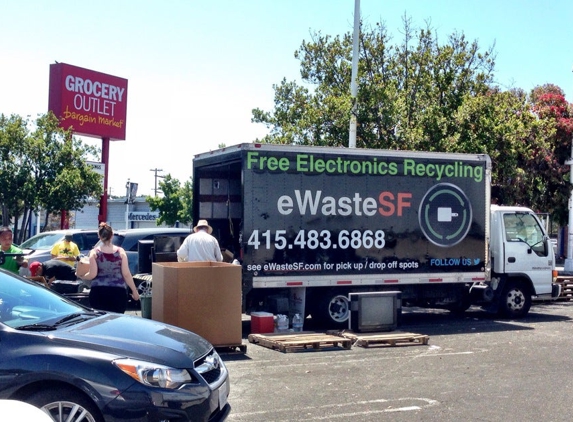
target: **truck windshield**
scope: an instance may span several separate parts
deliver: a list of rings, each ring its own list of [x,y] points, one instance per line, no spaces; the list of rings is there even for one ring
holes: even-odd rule
[[[531,247],[534,252],[540,256],[547,256],[546,242],[544,242],[544,237],[543,230],[538,221],[532,214],[526,213],[507,213],[503,216],[506,238],[508,242],[524,242]]]

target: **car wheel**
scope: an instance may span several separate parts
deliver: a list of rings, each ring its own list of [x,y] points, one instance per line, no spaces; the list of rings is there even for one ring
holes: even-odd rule
[[[91,401],[81,394],[71,389],[65,388],[61,389],[41,391],[30,397],[27,402],[39,408],[49,415],[56,422],[103,422],[97,408]]]
[[[151,281],[143,280],[137,285],[137,289],[140,296],[150,295],[152,290],[152,283]]]

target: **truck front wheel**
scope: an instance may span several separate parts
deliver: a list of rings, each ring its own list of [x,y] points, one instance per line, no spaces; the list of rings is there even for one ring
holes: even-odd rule
[[[529,312],[532,302],[532,298],[529,289],[522,283],[514,281],[508,281],[500,298],[500,305],[499,310],[501,315],[510,318],[517,318],[524,317]]]

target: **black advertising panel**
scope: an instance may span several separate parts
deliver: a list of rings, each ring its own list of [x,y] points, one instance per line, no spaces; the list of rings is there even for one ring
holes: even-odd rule
[[[364,150],[359,154],[344,149],[322,148],[281,149],[276,147],[247,150],[243,156],[244,208],[243,235],[244,267],[248,273],[257,276],[301,276],[338,274],[342,272],[355,274],[428,273],[451,271],[474,272],[483,269],[485,260],[486,200],[489,159],[484,155],[452,155],[433,153],[384,152]]]

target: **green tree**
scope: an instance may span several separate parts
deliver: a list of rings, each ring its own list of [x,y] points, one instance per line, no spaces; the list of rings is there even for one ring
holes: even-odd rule
[[[452,117],[453,123],[459,127],[459,135],[451,151],[470,153],[488,153],[492,161],[492,195],[496,202],[502,204],[531,204],[531,198],[525,184],[526,171],[524,157],[531,155],[531,149],[537,141],[531,137],[539,123],[534,115],[530,113],[526,96],[521,90],[501,91],[493,87],[485,95],[469,96]]]
[[[24,154],[25,142],[28,132],[26,127],[27,122],[19,116],[13,115],[7,118],[3,113],[0,117],[0,203],[2,206],[2,225],[9,225],[13,216],[21,214],[24,202],[20,194],[22,185],[23,187],[28,177],[27,169],[22,165],[25,164]]]
[[[187,224],[193,221],[193,195],[192,180],[191,178],[184,183],[181,192],[181,197],[182,207],[179,211],[178,216],[180,222]]]
[[[51,113],[38,117],[33,124],[17,116],[6,117],[0,114],[0,152],[2,159],[0,166],[0,178],[1,188],[0,199],[3,209],[3,220],[6,224],[18,218],[21,227],[15,227],[15,242],[20,242],[30,223],[32,213],[40,208],[45,212],[46,222],[48,214],[62,210],[77,210],[82,208],[90,198],[101,195],[101,176],[94,172],[86,163],[87,158],[97,154],[97,149],[84,145],[69,132],[59,127],[59,120]]]
[[[58,213],[62,210],[77,210],[82,208],[90,197],[98,197],[102,194],[101,185],[101,175],[97,174],[86,162],[88,157],[97,155],[97,149],[86,145],[72,136],[72,132],[62,130],[57,119],[51,112],[46,115],[40,116],[36,122],[36,130],[31,133],[31,141],[30,156],[35,157],[31,162],[31,171],[34,176],[32,189],[41,193],[41,200],[40,204],[46,212],[46,216],[50,213]]]
[[[182,187],[178,179],[174,179],[169,173],[159,183],[160,188],[163,193],[163,197],[157,197],[149,196],[145,198],[149,204],[152,211],[159,211],[160,215],[157,221],[157,225],[166,224],[169,226],[174,226],[179,222],[185,224],[189,223],[192,219],[191,214],[189,213],[192,197],[191,182],[186,182]]]
[[[528,182],[532,202],[545,205],[539,211],[550,213],[554,221],[564,226],[568,220],[568,199],[571,191],[570,176],[570,166],[564,164],[570,158],[573,129],[573,109],[570,103],[566,102],[563,90],[552,84],[547,84],[533,89],[529,97],[531,106],[538,123],[539,129],[535,134],[537,141],[530,155],[527,156],[526,166],[533,171],[528,172]]]
[[[563,142],[571,138],[570,121],[565,120],[566,103],[558,88],[549,90],[553,97],[534,92],[530,97],[518,88],[502,92],[494,83],[495,54],[494,46],[482,51],[476,41],[468,41],[463,33],[453,32],[442,43],[429,23],[423,28],[414,28],[410,19],[404,15],[401,41],[394,44],[383,23],[367,28],[361,24],[358,76],[357,115],[357,147],[369,148],[478,153],[488,153],[493,161],[492,181],[494,197],[501,203],[526,205],[541,211],[554,212],[561,222],[564,203],[563,182]],[[266,125],[270,132],[261,142],[312,145],[347,146],[350,117],[353,102],[350,93],[352,34],[333,37],[317,32],[295,52],[295,58],[300,59],[303,85],[283,79],[280,84],[272,86],[275,92],[274,108],[271,112],[254,108],[252,121]],[[556,189],[559,194],[551,196]]]
[[[447,151],[454,148],[459,135],[459,129],[452,118],[468,96],[487,93],[493,77],[494,55],[491,49],[481,53],[477,42],[468,42],[463,34],[454,33],[448,37],[446,44],[441,45],[431,26],[415,31],[409,18],[404,17],[404,39],[400,45],[392,45],[384,24],[379,24],[360,34],[360,56],[358,76],[357,146],[369,148],[409,149]],[[341,146],[347,145],[352,100],[350,93],[352,34],[334,37],[314,32],[311,42],[304,42],[294,56],[301,61],[301,75],[304,82],[313,89],[284,80],[275,87],[275,110],[270,112],[254,108],[252,122],[265,124],[271,131],[262,141],[274,143]]]

